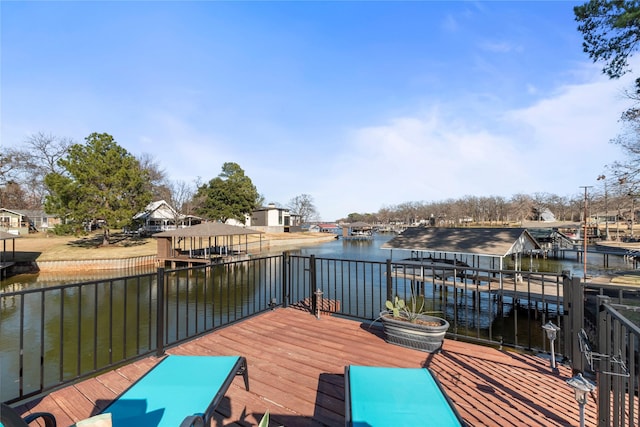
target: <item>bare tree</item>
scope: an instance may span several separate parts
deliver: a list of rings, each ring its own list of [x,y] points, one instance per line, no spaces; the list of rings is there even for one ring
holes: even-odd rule
[[[297,196],[290,200],[287,206],[290,210],[290,212],[299,216],[301,223],[305,223],[316,218],[318,214],[317,210],[313,202],[313,197],[308,194],[302,194]]]
[[[17,171],[17,164],[14,160],[15,154],[16,156],[15,150],[7,150],[3,149],[3,153],[0,153],[0,189],[6,185],[11,182],[14,182],[16,177]]]
[[[62,138],[40,132],[27,138],[22,149],[7,150],[7,158],[13,172],[13,179],[21,188],[26,208],[36,209],[41,208],[48,190],[44,183],[44,178],[47,174],[63,172],[57,161],[66,156],[69,148],[74,142],[68,138]]]
[[[169,189],[169,195],[168,202],[176,210],[176,217],[174,218],[176,225],[177,225],[182,215],[189,215],[193,214],[195,207],[194,203],[195,185],[192,185],[184,181],[179,180],[170,182],[168,187]]]
[[[162,169],[158,162],[154,157],[154,156],[148,153],[143,153],[137,157],[141,169],[146,172],[149,177],[148,185],[152,195],[153,200],[160,200],[171,201],[171,184],[168,179],[166,171]]]
[[[532,198],[525,194],[517,194],[512,197],[510,203],[510,211],[512,215],[515,220],[521,222],[525,220],[530,218],[530,215],[534,206],[534,202]]]

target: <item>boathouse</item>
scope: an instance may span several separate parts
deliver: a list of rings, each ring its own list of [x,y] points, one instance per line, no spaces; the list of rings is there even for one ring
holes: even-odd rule
[[[0,252],[0,278],[6,277],[8,272],[14,264],[15,258],[15,239],[20,237],[19,235],[6,232],[0,230],[0,241],[2,241],[2,249]],[[11,240],[12,245],[11,250],[11,262],[9,259],[7,252],[7,240]]]
[[[503,270],[503,257],[514,256],[516,270],[520,269],[522,255],[541,249],[540,245],[532,235],[525,228],[452,228],[430,227],[412,227],[382,245],[381,249],[390,249],[392,259],[394,250],[411,251],[411,258],[421,259],[427,256],[438,256],[446,258],[450,255],[455,260],[457,256],[464,255],[473,257],[472,266],[478,266],[479,257],[489,257],[495,260],[499,260],[499,265],[494,267]]]
[[[363,222],[353,222],[355,223],[344,224],[342,227],[342,238],[349,240],[365,240],[372,239],[373,235],[373,228],[370,224]]]
[[[192,264],[197,263],[205,263],[232,258],[237,258],[247,254],[249,249],[249,236],[254,236],[252,243],[262,249],[262,231],[236,226],[214,222],[208,222],[189,227],[161,232],[153,235],[157,240],[157,256],[160,266],[170,262],[174,265],[180,263]]]

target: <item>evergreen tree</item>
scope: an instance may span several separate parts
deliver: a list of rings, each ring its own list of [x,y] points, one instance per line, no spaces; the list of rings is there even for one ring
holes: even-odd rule
[[[628,59],[638,47],[640,39],[640,4],[636,1],[591,0],[582,5],[574,7],[574,14],[579,24],[578,29],[583,35],[583,49],[594,62],[600,61],[604,62],[603,72],[611,78],[617,78],[629,71]]]
[[[75,144],[69,147],[67,156],[58,161],[59,166],[63,168],[63,172],[51,172],[45,178],[45,183],[50,192],[45,201],[45,208],[48,213],[58,214],[67,224],[79,229],[84,225],[99,221],[103,223],[103,244],[109,244],[109,229],[122,227],[131,223],[131,218],[151,201],[147,173],[141,167],[137,159],[116,143],[111,135],[94,133],[86,138],[86,144]]]
[[[244,171],[237,163],[228,162],[223,165],[220,175],[199,187],[196,196],[197,205],[196,213],[206,218],[219,221],[224,223],[229,219],[235,219],[245,224],[245,215],[250,214],[257,207],[260,197],[250,178],[245,175]]]

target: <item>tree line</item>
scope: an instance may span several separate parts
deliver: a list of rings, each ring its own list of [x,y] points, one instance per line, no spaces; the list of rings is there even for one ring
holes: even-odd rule
[[[112,136],[106,133],[93,133],[85,138],[85,143],[75,143],[69,139],[39,133],[28,138],[22,148],[7,149],[0,154],[0,207],[44,211],[60,218],[61,224],[56,226],[56,232],[63,234],[80,233],[98,223],[104,231],[103,244],[109,244],[111,229],[131,226],[133,217],[154,200],[165,200],[181,214],[198,216],[207,220],[225,222],[231,219],[244,223],[247,216],[264,203],[264,198],[240,166],[232,162],[224,163],[219,175],[204,183],[198,178],[192,183],[170,180],[166,172],[151,155],[143,154],[137,157],[118,144]],[[316,215],[311,195],[303,194],[290,201],[292,212],[305,220]]]
[[[549,193],[536,193],[532,195],[524,194],[517,194],[509,198],[498,196],[476,196],[468,195],[461,198],[432,202],[407,202],[392,206],[387,206],[374,213],[350,213],[343,221],[348,222],[364,221],[373,224],[395,224],[414,225],[419,224],[439,226],[462,226],[470,224],[481,224],[489,226],[505,226],[528,221],[546,221],[545,212],[551,213],[556,222],[582,222],[585,216],[585,198],[583,193],[564,197]],[[597,217],[617,217],[621,221],[630,221],[634,219],[632,213],[636,206],[640,206],[640,194],[634,196],[626,193],[620,188],[614,189],[603,184],[599,187],[594,186],[586,195],[586,209],[590,221],[595,221]]]
[[[245,216],[264,203],[264,198],[239,164],[228,162],[223,164],[219,175],[206,182],[199,179],[191,183],[170,180],[158,162],[149,154],[134,156],[118,144],[111,135],[95,133],[88,136],[82,144],[67,139],[39,133],[28,138],[21,149],[10,149],[0,154],[0,206],[17,209],[42,209],[61,218],[62,222],[57,231],[61,233],[77,233],[88,224],[98,220],[106,224],[104,242],[109,242],[108,229],[129,226],[132,217],[153,200],[165,200],[181,213],[223,222],[232,219],[244,222]],[[585,196],[577,191],[574,196],[561,196],[551,193],[517,194],[509,198],[498,196],[469,196],[441,201],[408,202],[392,206],[384,206],[376,213],[351,213],[338,221],[351,222],[362,221],[379,224],[427,224],[441,226],[459,226],[470,222],[491,225],[505,225],[530,220],[542,220],[545,211],[550,211],[558,221],[582,222],[585,211]],[[632,180],[622,180],[614,175],[610,180],[600,174],[595,185],[586,195],[587,208],[590,214],[615,216],[624,221],[636,221],[633,215],[640,193],[636,191]],[[318,220],[318,214],[311,195],[303,193],[288,202],[291,213],[301,216],[303,222]]]

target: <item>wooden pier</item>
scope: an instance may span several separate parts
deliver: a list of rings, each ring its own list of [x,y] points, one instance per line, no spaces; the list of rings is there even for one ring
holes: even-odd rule
[[[15,265],[15,262],[0,262],[0,279],[3,279],[7,277],[10,270],[13,265]]]
[[[446,286],[462,292],[486,292],[495,296],[506,296],[518,300],[522,299],[542,303],[557,302],[561,303],[563,299],[563,292],[562,283],[557,284],[553,281],[544,281],[540,279],[528,279],[520,275],[500,276],[475,275],[466,273],[461,269],[453,276],[453,268],[449,268],[451,274],[443,274],[443,270],[434,270],[426,268],[417,272],[408,272],[412,269],[401,271],[394,270],[390,273],[392,277],[410,280],[421,286],[428,284],[435,286]],[[555,292],[550,293],[551,289]]]

